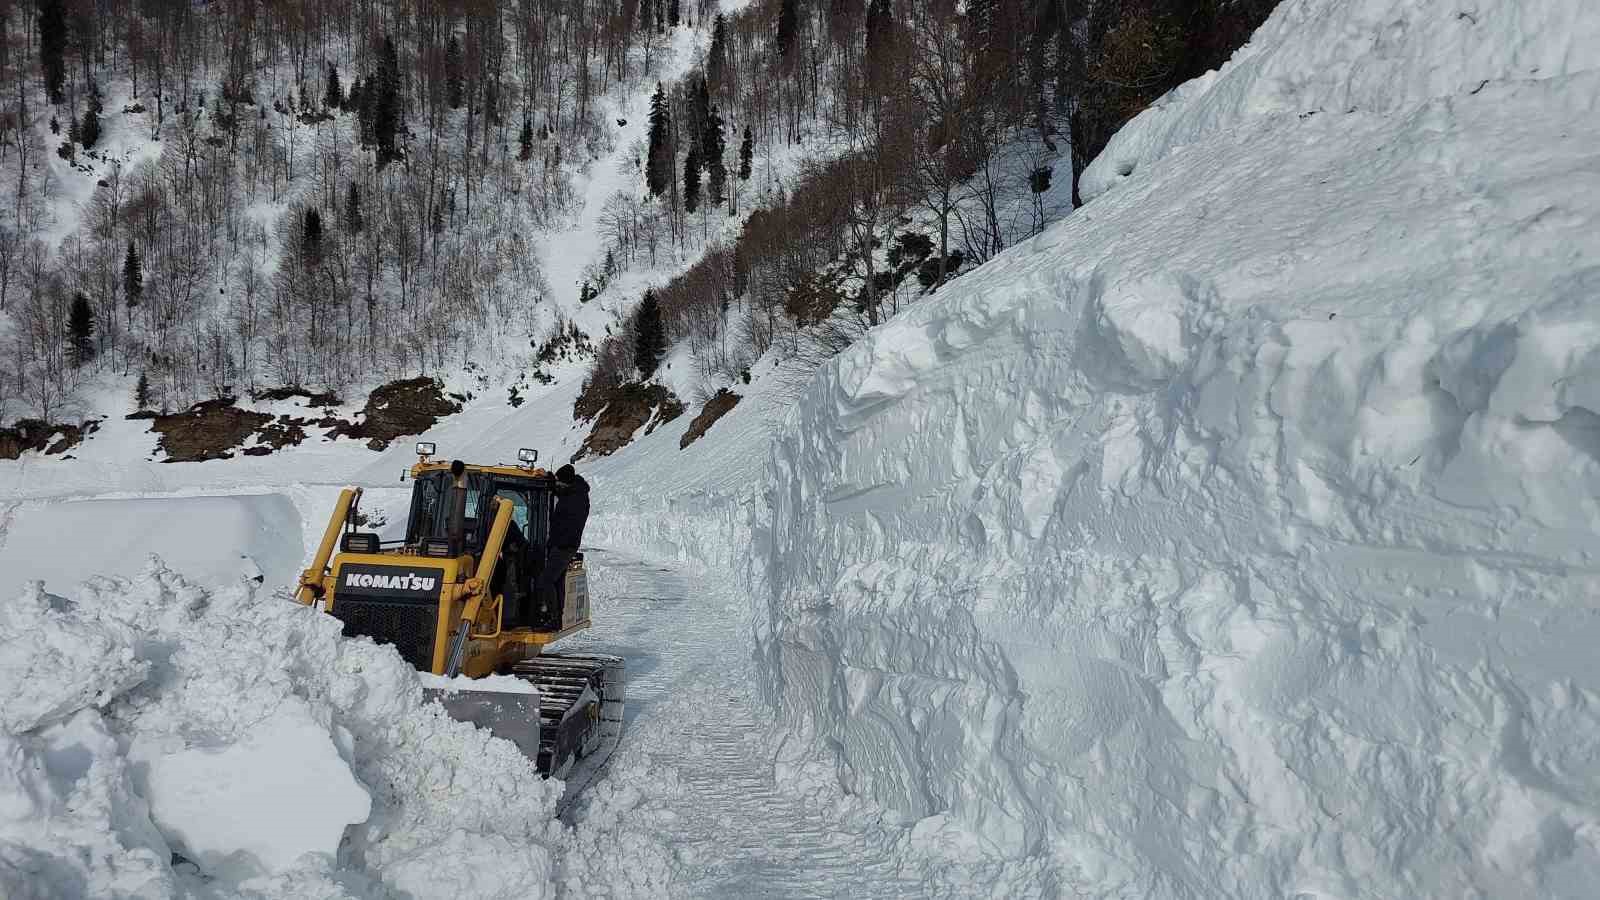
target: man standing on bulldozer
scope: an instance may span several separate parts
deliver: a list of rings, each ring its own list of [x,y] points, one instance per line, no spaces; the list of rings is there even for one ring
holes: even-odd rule
[[[557,470],[555,491],[556,503],[551,515],[547,554],[535,591],[547,620],[560,624],[564,603],[565,572],[580,547],[584,530],[590,510],[589,485],[568,463]]]

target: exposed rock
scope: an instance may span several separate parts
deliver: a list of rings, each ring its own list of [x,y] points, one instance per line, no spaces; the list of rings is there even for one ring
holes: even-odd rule
[[[166,455],[164,462],[182,462],[232,458],[234,449],[240,446],[254,433],[274,419],[270,414],[253,412],[236,407],[234,398],[221,398],[196,404],[186,412],[155,417],[151,429],[160,435],[158,446]]]
[[[575,413],[582,418],[594,419],[595,425],[573,458],[575,462],[587,456],[608,456],[629,443],[642,426],[648,435],[657,427],[673,420],[685,411],[685,406],[672,392],[660,385],[629,382],[590,397],[588,405],[582,397],[575,405]],[[604,403],[590,417],[581,414],[598,399]]]
[[[0,459],[13,460],[20,458],[21,454],[28,451],[41,452],[47,455],[59,454],[78,445],[98,428],[99,420],[89,420],[80,425],[54,424],[35,419],[21,419],[8,428],[0,428]]]
[[[685,448],[705,434],[714,423],[739,403],[741,396],[723,388],[705,404],[700,414],[696,416],[680,440],[680,450]]]
[[[460,411],[462,403],[452,401],[445,396],[440,382],[427,377],[390,382],[374,390],[367,401],[362,420],[355,424],[339,423],[329,436],[345,436],[358,439],[367,439],[369,448],[383,451],[394,438],[421,433],[432,427],[439,419]]]
[[[264,401],[280,401],[298,397],[305,397],[307,407],[318,407],[339,406],[343,402],[334,392],[313,393],[304,388],[285,386],[268,390],[254,395],[254,399]]]

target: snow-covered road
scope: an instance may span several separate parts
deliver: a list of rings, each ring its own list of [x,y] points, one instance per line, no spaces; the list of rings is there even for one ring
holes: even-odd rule
[[[595,627],[563,648],[626,656],[629,676],[626,731],[607,769],[566,813],[574,842],[562,863],[564,896],[606,895],[623,885],[687,897],[824,897],[969,896],[986,893],[977,871],[949,858],[933,860],[917,846],[910,829],[880,821],[878,813],[845,796],[824,780],[797,775],[780,778],[774,763],[782,739],[773,732],[770,708],[758,695],[750,648],[750,606],[725,576],[646,559],[618,549],[594,549],[586,554],[596,601]],[[1030,893],[1023,885],[1011,884],[1013,895]]]

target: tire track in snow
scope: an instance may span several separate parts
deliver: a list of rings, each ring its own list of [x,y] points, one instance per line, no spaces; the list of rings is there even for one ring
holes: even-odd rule
[[[908,870],[901,830],[845,817],[832,802],[838,791],[823,788],[810,797],[778,784],[773,769],[772,717],[755,690],[748,607],[729,586],[701,573],[690,574],[613,550],[588,550],[596,626],[563,649],[615,653],[629,659],[628,702],[622,741],[607,770],[574,804],[566,817],[578,832],[616,832],[585,835],[585,846],[621,843],[620,831],[646,831],[671,855],[670,894],[687,897],[919,897],[940,893],[919,872]],[[605,886],[574,878],[565,885],[570,897],[606,892]]]

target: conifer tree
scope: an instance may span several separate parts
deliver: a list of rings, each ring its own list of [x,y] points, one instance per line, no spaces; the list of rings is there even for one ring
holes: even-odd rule
[[[369,82],[367,92],[372,95],[373,112],[372,117],[374,139],[377,146],[377,161],[379,168],[399,158],[396,139],[401,123],[401,110],[399,90],[400,76],[396,50],[391,37],[385,38],[374,85]]]
[[[741,181],[745,181],[749,179],[752,173],[753,147],[752,134],[747,124],[744,129],[740,152],[740,160],[738,176]]]
[[[463,105],[464,91],[462,52],[461,46],[455,36],[451,35],[447,43],[445,55],[447,102],[451,108],[458,109]]]
[[[726,170],[724,161],[725,143],[723,133],[723,122],[718,108],[713,105],[708,116],[703,143],[709,175],[707,195],[709,204],[719,206],[725,202]]]
[[[525,117],[519,137],[519,149],[518,160],[527,161],[531,158],[533,146],[533,132],[531,119]]]
[[[344,102],[343,92],[340,82],[337,66],[329,62],[326,80],[326,86],[324,100],[324,105],[331,109],[340,108]]]
[[[346,228],[351,234],[358,234],[363,230],[364,223],[360,207],[360,196],[357,182],[351,181],[347,193],[345,210]]]
[[[150,384],[145,373],[142,370],[136,384],[133,397],[136,410],[142,411],[150,407],[151,397]]]
[[[647,289],[636,313],[635,328],[635,365],[643,379],[649,379],[655,372],[666,349],[666,336],[659,306],[652,291]]]
[[[79,130],[79,138],[82,145],[85,149],[91,149],[97,142],[101,133],[101,127],[98,115],[94,104],[90,104],[84,113]]]
[[[691,148],[685,160],[683,177],[685,209],[689,214],[696,211],[699,201],[700,178],[701,162],[698,150]]]
[[[40,46],[40,60],[49,102],[55,106],[65,102],[64,92],[65,76],[65,56],[68,34],[64,0],[41,0],[38,23]]]
[[[80,368],[94,357],[95,347],[93,339],[94,324],[94,316],[92,308],[86,296],[80,291],[74,295],[69,311],[67,343],[68,359],[73,368]]]
[[[125,258],[123,270],[123,286],[126,306],[130,309],[138,305],[143,292],[143,285],[142,262],[132,241],[130,240]]]
[[[680,0],[669,0],[669,26],[676,28],[680,23],[681,19]]]
[[[673,153],[670,145],[671,119],[663,87],[659,84],[651,102],[647,181],[651,196],[660,196],[670,188],[672,179]]]
[[[797,0],[781,0],[776,33],[776,45],[779,57],[786,64],[791,61],[796,42],[798,23]]]
[[[639,14],[639,26],[641,30],[647,30],[655,26],[655,9],[654,5],[657,0],[641,0]]]
[[[302,236],[302,245],[303,259],[307,267],[313,267],[320,263],[322,256],[323,227],[320,214],[316,208],[310,208],[305,212]]]
[[[711,43],[708,53],[707,70],[707,80],[713,92],[720,90],[726,74],[727,56],[726,17],[719,12],[714,21]]]
[[[704,140],[710,109],[709,89],[705,79],[701,79],[693,85],[689,110],[689,120],[686,126],[691,150],[701,151],[699,156],[703,165],[706,161],[704,150]]]

